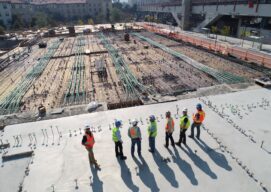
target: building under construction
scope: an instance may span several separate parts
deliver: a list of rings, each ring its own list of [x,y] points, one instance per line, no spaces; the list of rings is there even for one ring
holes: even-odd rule
[[[184,35],[161,31],[150,25],[142,24],[131,24],[127,27],[120,24],[113,28],[109,25],[99,26],[90,29],[91,33],[85,33],[81,30],[76,29],[66,33],[55,33],[49,37],[44,36],[33,43],[30,38],[31,45],[25,43],[16,49],[21,50],[10,55],[9,52],[2,56],[0,78],[0,115],[25,112],[35,112],[39,104],[43,104],[49,111],[58,108],[63,108],[74,105],[84,105],[93,101],[105,104],[108,109],[112,109],[178,99],[179,96],[194,92],[201,88],[206,88],[221,84],[226,84],[230,85],[239,84],[253,83],[255,78],[259,78],[270,74],[270,57],[260,54],[253,57],[247,52],[245,58],[241,56],[242,52],[229,47],[225,48],[222,42],[215,42],[215,48],[211,40],[204,44],[205,40],[186,40]],[[38,46],[40,42],[47,45],[45,49]],[[230,54],[232,50],[235,54],[239,53],[239,55]],[[252,61],[257,56],[258,61]]]

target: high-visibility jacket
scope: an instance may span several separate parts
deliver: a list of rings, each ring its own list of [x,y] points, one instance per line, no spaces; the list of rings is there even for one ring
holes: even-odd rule
[[[112,138],[114,142],[118,142],[119,140],[118,136],[117,138],[117,133],[119,130],[116,126],[114,129],[113,127],[112,134]]]
[[[130,127],[128,131],[128,136],[132,139],[141,138],[141,135],[140,128],[137,126],[133,127]]]
[[[204,121],[205,117],[205,112],[202,110],[198,110],[198,112],[197,113],[193,115],[193,121],[196,123],[202,123]],[[197,117],[198,116],[200,117]]]
[[[157,124],[155,120],[153,123],[152,121],[148,128],[148,133],[149,137],[156,137],[157,135]]]
[[[185,115],[181,117],[180,120],[180,128],[183,129],[188,129],[190,125],[190,121],[188,116],[186,115]],[[187,118],[188,121],[186,123],[183,121]]]
[[[167,119],[166,130],[166,132],[172,133],[174,130],[174,121],[172,117],[171,117]]]
[[[87,140],[85,144],[85,147],[89,149],[89,148],[93,148],[95,142],[93,134],[91,137],[89,134],[84,135],[87,137]]]

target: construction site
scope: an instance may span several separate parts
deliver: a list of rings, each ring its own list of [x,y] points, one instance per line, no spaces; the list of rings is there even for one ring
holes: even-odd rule
[[[271,153],[270,131],[271,99],[270,87],[271,83],[271,55],[263,52],[243,48],[203,36],[197,36],[186,31],[179,32],[170,30],[157,24],[141,23],[129,23],[129,24],[65,27],[44,31],[20,42],[16,47],[6,51],[1,55],[0,74],[0,191],[11,192],[50,192],[73,191],[92,192],[149,191],[153,192],[164,191],[253,191],[267,192],[271,191],[270,179]],[[172,136],[176,143],[180,136],[181,120],[185,110],[192,124],[194,114],[200,104],[206,115],[204,121],[200,124],[201,136],[194,138],[187,137],[186,144],[165,147],[165,129],[168,125],[168,110],[176,124]],[[134,121],[141,130],[142,153],[131,157],[130,139],[128,131]],[[95,157],[101,168],[97,169],[87,160],[90,156],[83,145],[84,130],[87,125],[95,138],[93,149]],[[121,137],[123,145],[123,153],[128,157],[124,161],[115,156],[113,137],[117,119],[121,122]],[[148,148],[150,139],[149,128],[151,123],[150,116],[154,116],[157,125],[156,150],[150,154]],[[41,103],[46,109],[46,116],[38,118]],[[187,129],[187,134],[191,133],[191,126]]]
[[[112,30],[111,26],[102,26],[86,33],[82,30],[72,31],[64,35],[54,33],[49,37],[42,37],[34,43],[30,39],[31,45],[25,44],[25,46],[17,47],[18,51],[6,58],[2,59],[0,77],[0,115],[27,112],[35,112],[41,103],[49,110],[76,105],[83,105],[92,102],[105,103],[108,109],[112,109],[153,103],[158,102],[167,97],[166,101],[180,95],[196,91],[200,88],[209,87],[220,84],[231,84],[254,83],[254,79],[270,75],[270,69],[264,66],[221,55],[214,51],[208,51],[183,41],[175,40],[162,34],[152,32],[139,25],[131,25],[125,28],[120,24],[117,29]],[[39,47],[40,42],[47,43],[45,48]]]

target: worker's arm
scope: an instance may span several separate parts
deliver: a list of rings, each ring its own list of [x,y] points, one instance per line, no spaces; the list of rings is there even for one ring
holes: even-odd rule
[[[138,128],[138,132],[140,140],[141,138],[141,131],[139,127]]]
[[[128,135],[131,139],[130,131],[130,127],[128,130]]]
[[[82,143],[82,145],[86,145],[87,141],[87,137],[85,136],[83,136]]]
[[[118,130],[116,133],[116,135],[118,139],[118,141],[122,142],[120,131]]]

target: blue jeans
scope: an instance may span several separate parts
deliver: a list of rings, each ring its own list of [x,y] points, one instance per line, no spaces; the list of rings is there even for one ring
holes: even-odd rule
[[[194,130],[195,126],[197,129],[197,133],[196,137],[199,138],[200,136],[200,129],[201,123],[197,123],[193,122],[191,126],[191,136],[194,137]]]
[[[154,152],[155,152],[155,137],[149,137],[149,146],[151,151]]]
[[[135,139],[130,140],[132,141],[131,151],[131,155],[134,156],[135,146],[136,144],[137,146],[138,155],[141,156],[141,140],[139,138],[135,138]]]

